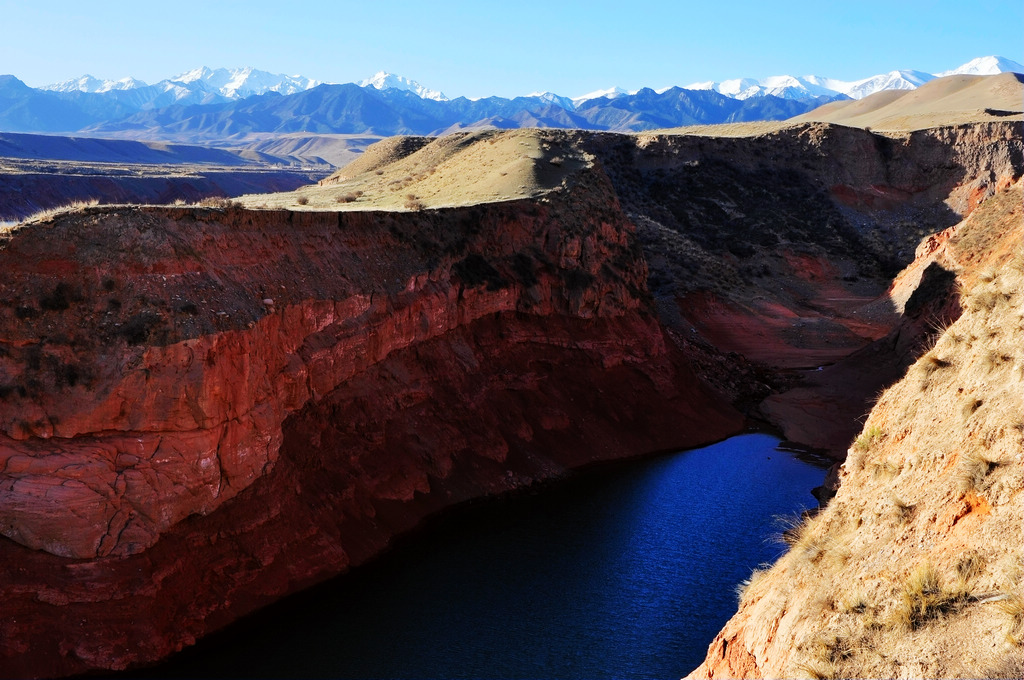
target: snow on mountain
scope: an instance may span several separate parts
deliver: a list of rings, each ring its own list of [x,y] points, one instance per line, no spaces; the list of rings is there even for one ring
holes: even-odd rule
[[[275,92],[285,95],[305,91],[321,83],[298,75],[294,76],[279,74],[273,74],[250,67],[231,69],[222,68],[212,69],[204,66],[168,79],[172,82],[198,86],[207,91],[211,91],[231,99],[239,99],[269,92]]]
[[[130,77],[119,80],[101,80],[89,75],[46,86],[40,89],[59,92],[73,92],[102,93],[116,91],[139,90],[152,87],[158,92],[172,93],[174,100],[202,101],[212,94],[231,99],[239,99],[272,91],[282,94],[293,94],[315,87],[320,82],[303,77],[273,74],[250,67],[234,69],[200,67],[149,86],[144,82]]]
[[[635,92],[630,92],[617,86],[601,90],[594,91],[586,94],[570,98],[576,107],[587,100],[603,98],[613,99],[625,95],[635,94]]]
[[[411,92],[424,99],[430,99],[438,101],[448,101],[447,97],[441,92],[429,89],[410,79],[383,71],[379,71],[371,77],[358,83],[361,87],[372,87],[379,90],[393,89]]]
[[[68,92],[78,91],[90,93],[102,93],[117,90],[128,90],[147,86],[145,82],[129,77],[118,80],[101,80],[87,74],[79,78],[66,80],[39,88],[46,91]]]
[[[773,76],[761,79],[742,78],[718,82],[710,81],[691,84],[685,89],[713,90],[732,98],[743,100],[758,96],[771,95],[786,99],[800,99],[809,97],[845,95],[854,99],[859,99],[882,90],[904,90],[915,89],[936,76],[919,71],[901,70],[854,81],[844,81],[812,75],[797,77],[787,75]]]
[[[557,105],[566,110],[571,111],[575,109],[575,104],[572,99],[550,92],[536,92],[526,95],[526,97],[538,99],[546,103]]]
[[[989,56],[974,59],[955,69],[935,74],[914,70],[897,70],[853,81],[845,81],[812,75],[799,77],[784,75],[758,79],[744,78],[721,81],[706,81],[693,83],[685,88],[695,90],[713,90],[730,97],[743,100],[758,96],[771,95],[784,98],[795,99],[817,96],[832,96],[845,95],[854,99],[860,99],[883,90],[912,90],[935,78],[958,74],[979,75],[992,75],[1008,71],[1024,73],[1024,65],[1002,57]]]
[[[835,96],[836,91],[822,83],[827,82],[837,82],[813,76],[797,77],[782,75],[762,79],[740,78],[719,82],[709,81],[694,83],[683,88],[693,90],[713,90],[725,96],[742,100],[758,96],[772,95],[780,98],[795,99],[819,96]]]
[[[943,72],[934,75],[941,77],[952,75],[993,75],[1004,72],[1024,73],[1024,65],[1003,57],[995,56],[987,56],[974,59],[953,70]]]
[[[912,90],[937,77],[931,74],[913,70],[898,70],[850,83],[839,91],[854,99],[860,99],[872,94],[885,90]]]

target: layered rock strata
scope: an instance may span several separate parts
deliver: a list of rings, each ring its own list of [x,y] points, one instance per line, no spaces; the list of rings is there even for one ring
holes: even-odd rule
[[[590,462],[704,443],[740,430],[742,417],[703,384],[659,326],[645,291],[646,269],[631,227],[601,176],[582,174],[571,192],[534,200],[408,214],[340,213],[153,208],[87,209],[19,227],[4,237],[0,352],[0,530],[4,535],[0,574],[5,613],[0,625],[0,665],[9,676],[43,676],[122,667],[158,659],[272,599],[338,573],[384,549],[390,538],[434,510],[480,495],[507,492]]]
[[[440,193],[458,166],[430,172],[462,149],[482,164],[473,200],[513,175],[529,197],[430,209],[412,199],[405,212],[368,211],[343,177],[305,190],[295,209],[89,208],[27,224],[4,234],[0,257],[0,534],[0,590],[6,609],[0,624],[0,666],[11,677],[54,676],[154,661],[274,599],[362,563],[429,513],[471,498],[514,490],[591,462],[702,443],[738,432],[745,422],[734,406],[772,422],[801,442],[842,452],[869,400],[912,362],[931,327],[957,318],[956,285],[971,286],[993,243],[1012,243],[996,233],[960,226],[927,240],[916,264],[890,286],[893,267],[905,265],[919,237],[971,215],[976,225],[1024,166],[1015,127],[994,123],[889,136],[819,123],[748,139],[526,131],[392,145],[362,173],[393,200],[419,177]],[[751,642],[764,612],[747,606],[716,643],[707,673],[789,673],[786,643],[804,652],[821,646],[797,623],[792,635]],[[897,586],[883,581],[860,610],[892,615],[882,595]],[[490,142],[512,154],[504,165],[488,166]],[[423,152],[422,164],[408,163],[392,179],[391,166]],[[799,597],[787,605],[795,622],[807,610]],[[982,481],[1012,468],[998,458]],[[981,297],[1000,309],[1001,289]],[[250,208],[287,198],[252,197]],[[999,442],[1009,430],[982,436]]]

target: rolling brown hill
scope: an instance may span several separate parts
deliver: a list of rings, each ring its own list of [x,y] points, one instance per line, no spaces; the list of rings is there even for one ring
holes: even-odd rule
[[[1024,120],[1024,74],[1003,73],[991,76],[956,75],[933,80],[913,91],[883,91],[858,100],[831,102],[805,114],[789,119],[786,123],[825,122],[884,130],[914,130],[953,124],[999,120]]]

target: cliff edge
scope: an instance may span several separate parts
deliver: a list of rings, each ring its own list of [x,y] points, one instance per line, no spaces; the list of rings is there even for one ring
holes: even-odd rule
[[[1019,678],[1024,670],[1024,406],[1024,292],[1022,186],[1020,181],[987,201],[961,223],[924,241],[913,264],[897,278],[894,290],[926,279],[925,272],[945,271],[956,278],[962,316],[934,331],[934,340],[900,380],[880,396],[841,469],[839,493],[819,515],[796,524],[787,534],[790,550],[772,568],[754,573],[742,593],[739,610],[710,646],[706,661],[688,678],[847,677],[958,677]]]
[[[1014,237],[982,227],[1011,205],[1024,162],[1019,130],[1011,123],[983,123],[888,135],[814,122],[746,138],[664,134],[620,135],[574,131],[474,131],[437,139],[390,140],[332,179],[291,193],[243,197],[216,207],[104,206],[54,213],[0,233],[0,431],[0,668],[14,677],[56,676],[137,666],[158,660],[259,607],[366,561],[433,512],[471,499],[514,491],[599,461],[694,446],[736,434],[754,420],[841,458],[874,394],[904,373],[932,325],[954,321],[962,312],[955,286],[989,285],[982,309],[1003,310],[1016,275],[979,277],[987,266],[1000,273]],[[747,648],[758,672],[775,673],[794,640],[805,648],[814,641],[798,628],[761,649],[728,636],[728,656]],[[995,518],[1014,497],[1010,481],[983,492],[1016,468],[1003,456],[992,460],[976,495]],[[994,591],[972,591],[971,607],[1014,601],[996,579],[995,553],[972,567]],[[909,527],[925,526],[931,508],[913,485],[899,496]],[[1019,356],[977,329],[967,346],[994,351],[993,377]],[[864,450],[897,442],[896,425],[871,421]],[[964,422],[979,423],[995,409],[978,385]],[[941,355],[932,379],[955,374],[960,361]],[[1011,433],[986,424],[980,440],[998,442]],[[889,601],[873,598],[868,605],[889,617]]]
[[[740,431],[744,418],[704,383],[659,325],[646,290],[647,270],[633,230],[604,178],[584,171],[574,178],[573,190],[535,199],[408,213],[252,211],[161,207],[84,208],[21,225],[4,234],[0,248],[0,532],[5,536],[0,557],[0,667],[8,677],[57,676],[155,661],[258,607],[363,562],[433,511],[479,496],[501,494],[597,461],[707,443]]]

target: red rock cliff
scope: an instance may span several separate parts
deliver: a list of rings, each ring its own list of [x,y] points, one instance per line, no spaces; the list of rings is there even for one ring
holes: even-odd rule
[[[21,227],[6,236],[0,252],[0,530],[0,587],[6,612],[0,623],[0,666],[8,676],[44,676],[116,668],[158,659],[261,605],[362,562],[429,512],[476,496],[507,491],[589,462],[708,442],[739,430],[741,417],[699,381],[649,310],[645,268],[631,226],[598,176],[579,177],[572,195],[410,214],[334,213],[153,208],[88,209]]]

